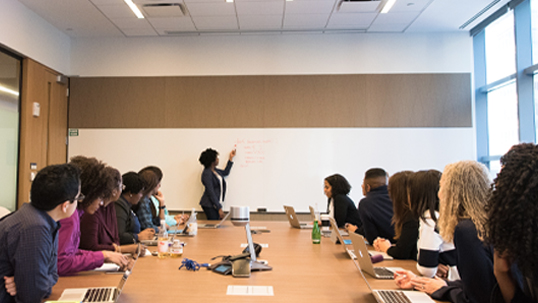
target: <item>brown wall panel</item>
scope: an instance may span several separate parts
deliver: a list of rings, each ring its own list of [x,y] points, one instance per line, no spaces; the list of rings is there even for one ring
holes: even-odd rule
[[[453,73],[448,74],[387,74],[329,75],[173,77],[73,78],[71,82],[70,126],[74,128],[233,128],[294,127],[472,127],[471,90],[470,73]]]

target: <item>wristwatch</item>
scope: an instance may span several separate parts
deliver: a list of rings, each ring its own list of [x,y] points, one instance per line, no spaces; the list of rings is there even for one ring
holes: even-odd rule
[[[159,206],[159,209],[165,209],[167,207],[165,206]]]

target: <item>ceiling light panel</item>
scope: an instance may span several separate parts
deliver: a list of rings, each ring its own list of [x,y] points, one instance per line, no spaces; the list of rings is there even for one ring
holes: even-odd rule
[[[238,15],[268,15],[283,14],[284,10],[284,1],[277,1],[279,2],[271,1],[265,1],[261,2],[236,2],[235,4],[236,10]]]

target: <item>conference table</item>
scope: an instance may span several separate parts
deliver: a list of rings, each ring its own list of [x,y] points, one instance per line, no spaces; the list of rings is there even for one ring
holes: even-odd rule
[[[216,263],[210,258],[221,255],[237,255],[244,249],[241,245],[247,243],[245,228],[234,226],[228,220],[219,229],[199,229],[197,236],[181,238],[186,244],[182,258],[167,258],[163,259],[150,255],[139,258],[117,302],[288,302],[376,302],[354,263],[345,252],[341,244],[335,244],[328,238],[322,237],[321,244],[311,244],[311,230],[291,228],[288,222],[260,221],[250,223],[252,229],[268,229],[268,233],[257,233],[252,235],[254,242],[267,246],[262,249],[259,259],[266,260],[273,269],[269,271],[252,272],[250,278],[235,278],[230,275],[225,276],[203,268],[197,271],[179,270],[184,257],[200,263]],[[68,277],[61,277],[47,300],[57,300],[65,288],[112,286],[118,285],[122,275],[91,271]],[[227,290],[229,285],[260,286],[272,286],[274,296],[253,296],[227,295]],[[375,266],[402,267],[416,272],[415,266],[416,262],[408,260],[384,260]],[[396,289],[393,280],[379,280],[365,275],[373,288]],[[157,247],[149,247],[151,251]]]

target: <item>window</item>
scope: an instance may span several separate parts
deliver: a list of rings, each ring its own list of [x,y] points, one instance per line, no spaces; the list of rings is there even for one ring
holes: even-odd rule
[[[514,29],[514,16],[511,11],[506,14],[485,28],[486,70],[486,74],[487,84],[489,84],[516,73],[516,56]]]
[[[487,99],[488,105],[488,121],[489,143],[489,155],[502,155],[506,153],[512,145],[519,143],[518,99],[517,101],[516,83],[513,82],[509,84],[488,93]]]
[[[0,51],[0,146],[3,146],[0,150],[0,182],[2,189],[0,192],[0,205],[14,211],[16,208],[17,184],[18,158],[19,134],[19,95],[21,64],[20,60],[4,53]]]

